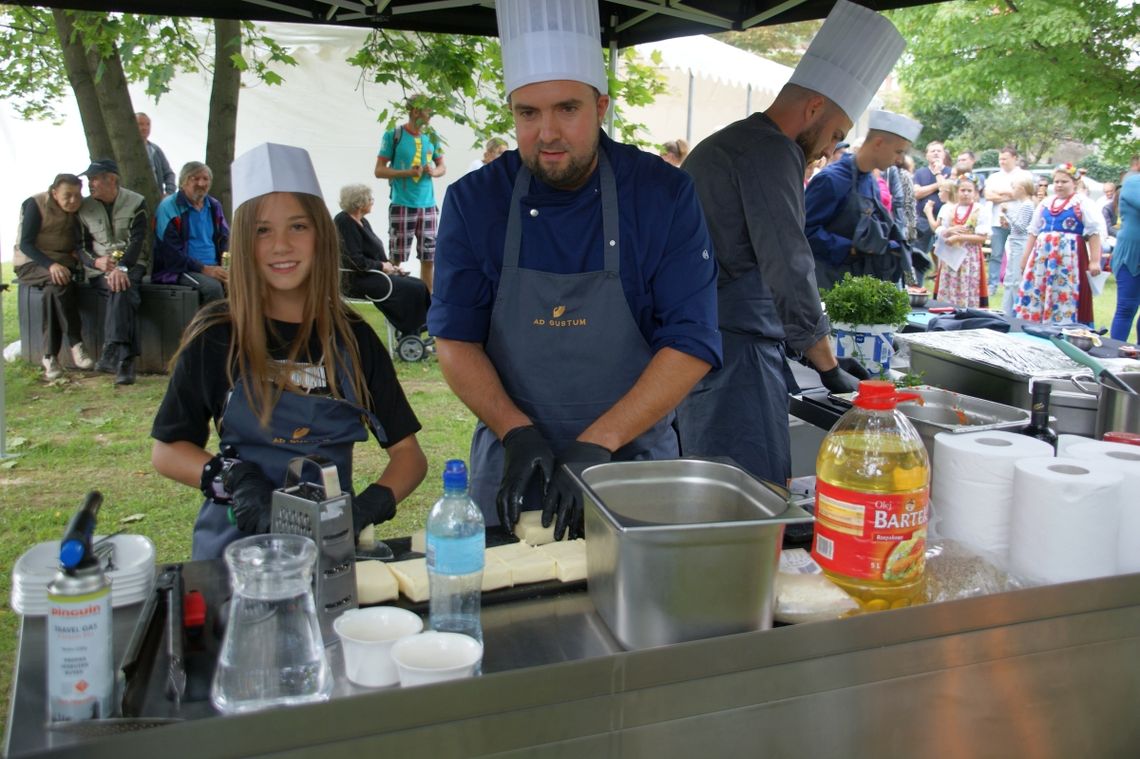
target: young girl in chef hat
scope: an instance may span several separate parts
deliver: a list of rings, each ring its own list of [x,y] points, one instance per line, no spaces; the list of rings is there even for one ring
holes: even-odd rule
[[[174,362],[170,383],[153,425],[153,462],[159,473],[200,489],[206,497],[194,528],[193,559],[219,557],[226,544],[245,535],[269,531],[271,491],[282,486],[289,461],[298,456],[322,455],[336,463],[342,489],[352,493],[352,446],[374,434],[390,456],[382,475],[356,494],[352,505],[356,531],[394,516],[397,502],[414,490],[426,474],[426,460],[414,434],[421,428],[397,381],[390,358],[372,329],[339,297],[339,241],[306,150],[265,143],[234,160],[232,171],[234,214],[228,299],[205,307],[190,324]],[[213,456],[205,449],[213,421],[222,452]]]

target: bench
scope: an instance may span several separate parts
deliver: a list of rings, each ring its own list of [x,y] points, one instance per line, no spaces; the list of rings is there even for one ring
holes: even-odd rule
[[[140,286],[141,301],[138,317],[141,345],[141,354],[136,361],[136,371],[149,373],[167,373],[170,362],[179,346],[183,331],[198,309],[198,294],[195,289],[183,286],[145,283]],[[21,357],[37,366],[43,358],[43,289],[18,283],[18,320],[21,339]],[[82,323],[83,342],[92,358],[98,359],[101,354],[106,300],[90,285],[82,283],[77,286],[78,305]],[[62,367],[74,369],[64,338],[65,349],[60,351],[59,358]]]

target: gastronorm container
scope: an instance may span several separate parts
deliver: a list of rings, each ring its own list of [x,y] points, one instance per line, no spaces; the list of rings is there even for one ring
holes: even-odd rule
[[[1031,404],[1029,377],[992,365],[975,361],[914,342],[910,347],[910,371],[921,376],[925,383],[977,398],[1028,410]],[[1080,391],[1068,378],[1034,378],[1034,382],[1047,380],[1053,387],[1050,402],[1050,413],[1055,419],[1054,429],[1059,434],[1093,435],[1097,410],[1097,396]]]
[[[588,587],[592,603],[620,644],[629,650],[770,628],[774,603],[773,587],[785,525],[812,521],[807,511],[789,503],[787,490],[757,479],[735,465],[694,459],[613,462],[571,472],[584,495]]]

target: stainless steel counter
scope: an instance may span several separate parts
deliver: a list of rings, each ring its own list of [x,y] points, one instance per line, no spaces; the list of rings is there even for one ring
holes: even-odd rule
[[[257,755],[338,757],[383,755],[577,757],[742,755],[789,756],[1140,756],[1140,574],[880,613],[834,622],[775,629],[635,652],[620,652],[584,592],[485,608],[485,676],[428,687],[357,692],[343,684],[329,703],[231,718],[197,719],[145,731],[60,745],[69,738],[43,731],[43,620],[25,619],[7,747],[13,757],[54,747],[56,756],[106,757],[183,755],[214,757]]]

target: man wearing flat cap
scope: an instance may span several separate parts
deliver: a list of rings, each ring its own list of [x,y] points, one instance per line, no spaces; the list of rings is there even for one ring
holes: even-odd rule
[[[817,175],[805,190],[805,232],[815,258],[816,279],[819,289],[829,289],[846,274],[872,276],[891,282],[902,282],[906,274],[913,281],[906,233],[883,203],[881,189],[873,171],[887,172],[908,150],[922,128],[920,123],[899,114],[878,110],[870,113],[868,134],[857,151],[828,166]]]
[[[674,408],[701,376],[720,363],[720,337],[715,324],[715,258],[691,179],[654,155],[613,141],[600,130],[609,103],[596,0],[498,0],[497,9],[505,80],[519,148],[453,184],[447,193],[438,242],[436,284],[428,322],[446,380],[479,420],[471,445],[472,495],[490,524],[512,531],[521,510],[543,509],[543,524],[554,524],[557,537],[582,535],[582,498],[561,465],[678,457],[678,440],[672,425]]]
[[[724,339],[724,369],[707,374],[678,409],[678,424],[684,456],[729,456],[754,475],[782,484],[791,473],[788,390],[797,386],[785,362],[786,353],[802,355],[832,393],[857,390],[857,380],[837,360],[829,339],[830,325],[821,307],[812,252],[804,233],[804,173],[806,163],[829,155],[858,119],[906,45],[900,35],[883,16],[844,0],[838,1],[791,77],[767,111],[747,117],[706,138],[694,148],[682,169],[692,176],[706,214],[720,268],[718,284],[719,325]]]
[[[115,385],[126,385],[135,383],[134,360],[141,350],[136,317],[141,300],[139,287],[146,272],[149,255],[144,248],[148,220],[144,196],[119,186],[119,171],[115,161],[108,159],[93,160],[84,173],[89,179],[90,195],[84,199],[78,213],[82,234],[81,254],[88,269],[88,280],[107,300],[101,357],[95,367],[98,371],[115,374]]]

